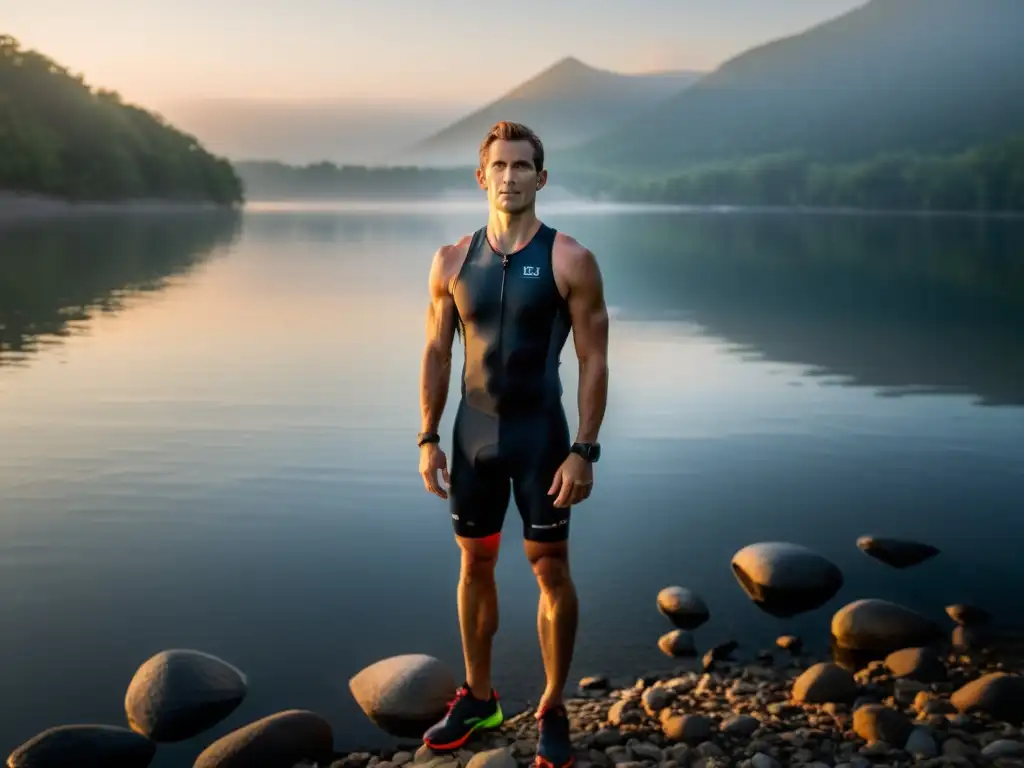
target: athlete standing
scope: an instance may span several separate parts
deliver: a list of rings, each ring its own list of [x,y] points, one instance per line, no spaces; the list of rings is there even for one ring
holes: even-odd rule
[[[591,495],[594,462],[599,458],[598,432],[606,409],[608,320],[600,271],[593,254],[574,239],[545,225],[536,217],[535,198],[547,181],[542,142],[528,127],[500,121],[481,142],[477,182],[487,193],[490,210],[486,227],[436,251],[430,268],[426,342],[421,372],[420,471],[428,491],[448,500],[462,560],[457,595],[466,677],[443,720],[425,732],[424,743],[438,752],[459,749],[475,730],[497,728],[504,718],[491,678],[491,647],[499,621],[494,573],[505,514],[512,496],[522,517],[526,554],[541,588],[537,626],[547,682],[537,708],[539,735],[536,763],[551,768],[567,768],[573,757],[563,693],[575,645],[578,605],[568,561],[569,509]],[[448,396],[454,334],[461,334],[465,350],[461,398],[455,420],[450,471],[436,431]],[[578,431],[572,442],[561,398],[558,358],[571,329],[579,364]]]

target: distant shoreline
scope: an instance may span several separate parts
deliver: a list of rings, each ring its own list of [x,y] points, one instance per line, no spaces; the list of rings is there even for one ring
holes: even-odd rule
[[[857,208],[844,206],[784,206],[717,204],[689,204],[640,199],[620,200],[610,198],[562,197],[549,201],[538,197],[538,213],[571,211],[575,212],[588,211],[596,213],[627,212],[650,213],[681,213],[727,215],[797,215],[830,216],[944,218],[1024,219],[1024,211],[1003,211]],[[335,197],[298,195],[292,198],[271,197],[265,198],[255,197],[245,202],[244,209],[264,213],[394,212],[427,213],[433,211],[469,211],[486,208],[486,201],[469,196],[439,196],[430,200],[421,197],[343,196]]]
[[[163,199],[137,199],[102,201],[72,200],[47,196],[0,191],[0,222],[27,221],[85,215],[122,213],[156,214],[183,213],[240,209],[238,205],[227,205],[203,201],[179,201]]]
[[[357,196],[308,196],[255,198],[240,204],[227,205],[204,201],[180,201],[165,199],[134,199],[103,201],[71,200],[47,196],[0,191],[0,224],[97,215],[130,214],[166,215],[226,211],[273,213],[393,211],[428,212],[436,206],[439,212],[448,209],[471,210],[486,206],[486,201],[469,195],[442,195],[430,200],[422,197]],[[1023,219],[1024,211],[1006,211],[894,209],[857,208],[840,206],[789,206],[710,204],[701,205],[652,201],[560,196],[549,202],[539,201],[539,209],[553,211],[561,209],[590,210],[596,213],[620,212],[713,214],[718,215],[785,215],[1005,219]]]

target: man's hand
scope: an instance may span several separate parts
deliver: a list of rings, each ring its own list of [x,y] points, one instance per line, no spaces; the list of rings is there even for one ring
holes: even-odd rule
[[[447,488],[450,488],[450,480],[448,472],[446,455],[437,443],[428,443],[421,447],[419,470],[427,490],[443,499],[448,499]],[[440,487],[437,475],[439,469],[445,488]]]
[[[556,472],[551,486],[548,491],[548,495],[558,494],[553,504],[557,508],[565,508],[582,501],[589,496],[593,487],[593,467],[591,463],[575,453],[570,453],[560,466]]]

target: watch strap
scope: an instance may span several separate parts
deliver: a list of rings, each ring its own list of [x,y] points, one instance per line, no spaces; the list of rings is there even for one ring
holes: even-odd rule
[[[423,445],[431,443],[440,443],[440,436],[435,432],[431,432],[420,432],[418,435],[418,446],[422,447]]]
[[[598,443],[594,443],[574,442],[570,448],[570,452],[575,453],[590,462],[596,462],[600,454],[600,448]]]

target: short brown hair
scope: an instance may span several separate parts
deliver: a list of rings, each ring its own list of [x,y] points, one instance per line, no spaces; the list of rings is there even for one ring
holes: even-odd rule
[[[496,140],[513,141],[528,141],[533,147],[533,160],[535,168],[538,173],[543,170],[544,158],[544,149],[543,144],[537,134],[527,126],[521,123],[506,121],[500,121],[492,127],[481,143],[479,151],[480,168],[485,166],[487,159],[490,145]]]

